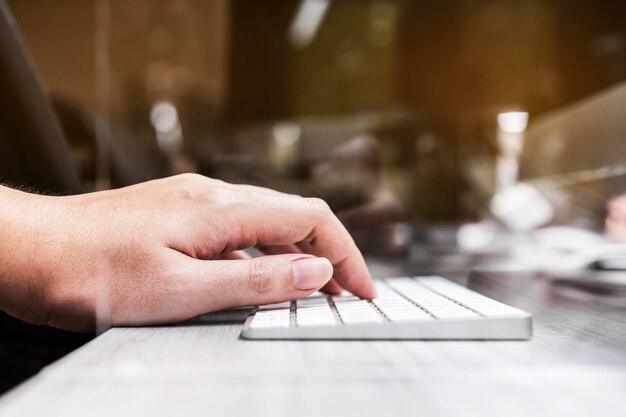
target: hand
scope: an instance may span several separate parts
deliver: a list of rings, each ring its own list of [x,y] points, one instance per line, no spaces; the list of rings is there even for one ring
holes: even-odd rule
[[[114,190],[67,197],[38,196],[0,187],[0,234],[4,239],[0,244],[0,308],[27,321],[73,330],[91,330],[97,317],[115,325],[133,325],[181,321],[203,313],[236,306],[263,304],[301,298],[322,288],[329,292],[337,292],[344,288],[364,298],[374,298],[375,290],[363,258],[346,230],[321,199],[309,199],[252,186],[234,185],[192,174],[185,174]],[[250,259],[237,250],[255,246],[271,255]]]
[[[607,234],[616,241],[622,242],[626,242],[626,196],[619,196],[621,197],[616,197],[610,200],[607,205],[607,216],[605,220],[605,226]]]

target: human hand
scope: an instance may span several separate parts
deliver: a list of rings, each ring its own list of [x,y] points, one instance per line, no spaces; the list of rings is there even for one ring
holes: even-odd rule
[[[626,195],[624,196],[616,197],[609,200],[607,204],[607,216],[605,220],[605,228],[608,235],[615,240],[621,242],[626,242]]]
[[[113,325],[133,325],[181,321],[203,313],[236,306],[263,304],[301,298],[322,288],[329,292],[337,292],[344,288],[364,298],[374,298],[375,290],[363,258],[346,230],[321,199],[309,199],[252,186],[230,184],[193,174],[185,174],[114,190],[67,197],[38,196],[0,187],[2,213],[9,213],[0,222],[3,237],[8,237],[0,245],[0,263],[4,270],[0,277],[0,308],[29,322],[74,330],[91,330],[97,317]],[[238,250],[256,246],[269,255],[250,259]]]

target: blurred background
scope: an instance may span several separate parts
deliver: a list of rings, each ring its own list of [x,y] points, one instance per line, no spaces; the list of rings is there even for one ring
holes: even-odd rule
[[[88,191],[116,187],[182,172],[195,172],[232,182],[256,184],[326,199],[351,230],[363,251],[405,255],[411,242],[441,225],[490,221],[488,227],[527,230],[548,224],[575,224],[601,231],[608,198],[626,191],[626,124],[626,2],[619,0],[484,0],[370,0],[214,1],[186,0],[8,0],[10,6],[50,94]],[[472,237],[467,245],[481,245]]]

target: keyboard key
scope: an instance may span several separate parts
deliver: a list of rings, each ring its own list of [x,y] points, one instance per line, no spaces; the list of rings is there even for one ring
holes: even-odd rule
[[[300,299],[296,301],[297,308],[307,307],[322,306],[328,306],[328,302],[326,297],[317,297],[313,298],[306,298]]]
[[[291,302],[287,301],[288,302],[283,302],[265,305],[262,305],[257,308],[260,310],[265,310],[286,309],[290,309]]]
[[[333,301],[341,319],[345,324],[368,323],[379,323],[384,322],[384,318],[370,305],[368,301],[364,300],[345,299],[341,297],[333,297]]]
[[[336,319],[329,306],[324,307],[306,307],[297,309],[296,322],[299,327],[313,326],[332,326],[336,325]]]
[[[401,293],[408,299],[439,319],[460,319],[481,317],[480,315],[469,309],[460,305],[420,284],[416,280],[409,278],[394,278],[386,281],[390,287]]]
[[[288,328],[290,324],[290,309],[279,309],[275,310],[269,310],[257,311],[250,325],[251,328]]]

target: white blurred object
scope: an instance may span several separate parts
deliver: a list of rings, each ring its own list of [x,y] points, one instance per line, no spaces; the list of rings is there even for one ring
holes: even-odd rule
[[[271,131],[272,143],[270,150],[270,159],[271,165],[274,171],[280,173],[286,173],[291,165],[297,160],[299,153],[299,141],[302,134],[302,127],[297,123],[289,121],[285,121],[274,124]]]
[[[565,253],[569,253],[587,251],[591,249],[595,249],[606,244],[606,239],[602,236],[594,232],[582,228],[567,226],[551,226],[537,230],[532,233],[532,237],[535,242],[541,246],[550,248]]]
[[[298,9],[295,17],[289,29],[288,36],[290,42],[293,47],[297,49],[302,49],[308,46],[313,40],[321,24],[330,4],[330,0],[302,0]]]
[[[612,244],[605,245],[599,253],[595,260],[598,268],[606,270],[618,270],[622,271],[626,270],[626,244],[620,243],[610,243]]]
[[[498,128],[497,135],[497,139],[499,154],[496,164],[496,190],[499,192],[515,185],[518,181],[520,156],[522,152],[524,144],[524,132],[528,123],[528,112],[508,112],[497,114],[497,120]]]
[[[574,270],[586,267],[598,259],[608,246],[605,238],[601,235],[588,230],[569,226],[551,226],[537,230],[526,236],[520,238],[514,249],[513,256],[517,261],[526,265],[530,269],[540,271],[557,271]]]
[[[487,271],[510,272],[515,271],[538,272],[571,271],[586,268],[600,259],[606,259],[605,254],[618,253],[619,249],[611,249],[612,244],[608,244],[604,236],[588,230],[569,226],[551,226],[536,230],[526,234],[516,235],[512,237],[510,246],[511,250],[506,258],[486,262],[476,266],[473,270]],[[623,253],[626,257],[626,247]]]
[[[150,120],[155,130],[158,145],[163,153],[170,155],[179,150],[182,146],[183,138],[178,113],[176,107],[170,101],[164,100],[156,102],[152,107],[150,113]]]
[[[492,199],[490,203],[490,209],[493,215],[501,221],[511,230],[519,232],[523,232],[533,230],[549,222],[554,216],[554,209],[545,197],[534,187],[527,183],[522,183],[509,187],[497,193]]]
[[[500,253],[507,250],[509,246],[510,240],[506,234],[498,224],[492,221],[481,221],[483,222],[465,224],[460,227],[457,232],[457,244],[460,250],[467,253],[481,254]]]
[[[516,185],[518,181],[519,171],[519,164],[517,156],[498,156],[496,164],[496,192],[500,192]]]
[[[526,112],[507,112],[503,113],[499,113],[497,116],[497,121],[499,129],[503,132],[508,133],[520,133],[524,132],[528,124],[529,114]]]
[[[281,122],[283,123],[278,123],[273,126],[272,131],[273,137],[276,144],[281,147],[288,147],[295,144],[301,136],[302,129],[298,123],[292,122]]]
[[[158,101],[153,106],[150,113],[150,119],[156,131],[163,133],[168,132],[176,128],[178,121],[178,114],[174,105],[168,101]]]

